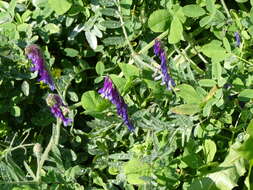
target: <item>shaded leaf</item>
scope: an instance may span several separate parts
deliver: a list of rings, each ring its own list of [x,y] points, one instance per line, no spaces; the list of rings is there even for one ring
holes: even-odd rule
[[[199,104],[183,104],[172,108],[171,111],[172,112],[178,114],[192,115],[197,113],[201,110]]]

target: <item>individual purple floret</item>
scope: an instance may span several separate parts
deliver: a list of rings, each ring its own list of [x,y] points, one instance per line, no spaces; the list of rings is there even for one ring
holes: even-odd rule
[[[67,126],[71,124],[73,120],[69,118],[66,118],[63,113],[65,109],[66,110],[67,110],[67,106],[63,104],[62,100],[59,95],[55,94],[49,94],[46,100],[48,105],[48,107],[49,105],[51,109],[51,113],[57,118],[60,118],[62,121],[64,126]]]
[[[234,36],[235,35],[236,42],[236,46],[238,46],[239,47],[241,43],[241,41],[240,36],[238,32],[235,32]]]
[[[159,42],[156,38],[155,43],[153,49],[154,49],[154,53],[156,56],[160,56],[161,51],[162,49],[161,50],[161,45],[160,40]]]
[[[122,117],[124,124],[126,124],[127,125],[129,130],[132,131],[134,130],[134,128],[128,117],[127,105],[124,101],[123,97],[121,97],[117,90],[114,86],[112,81],[109,77],[105,77],[104,84],[103,88],[99,89],[98,93],[99,92],[103,98],[110,100],[116,107],[118,115],[119,115]]]
[[[51,77],[46,68],[44,61],[44,59],[39,47],[37,45],[34,44],[27,46],[25,49],[26,54],[29,60],[30,59],[32,62],[33,66],[31,69],[32,72],[37,71],[40,76],[39,81],[41,81],[49,85],[50,89],[53,91],[55,88],[55,86]]]
[[[176,85],[174,81],[170,75],[169,74],[167,68],[167,60],[165,52],[162,48],[161,43],[159,40],[156,40],[153,48],[154,50],[155,55],[159,57],[161,61],[160,68],[161,68],[162,76],[162,84],[165,84],[168,90],[170,90]]]

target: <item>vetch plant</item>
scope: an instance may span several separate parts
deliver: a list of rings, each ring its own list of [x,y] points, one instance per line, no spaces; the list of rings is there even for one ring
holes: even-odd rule
[[[104,86],[98,91],[101,95],[103,98],[107,99],[116,106],[117,111],[118,115],[122,117],[124,124],[126,124],[127,125],[129,130],[133,132],[134,128],[130,120],[129,121],[127,104],[124,101],[123,97],[122,97],[114,86],[112,81],[109,77],[105,77],[104,82]]]
[[[49,94],[47,97],[46,101],[48,106],[50,106],[51,110],[51,112],[56,118],[60,118],[62,121],[64,126],[66,126],[71,125],[71,124],[73,120],[64,116],[64,112],[67,113],[68,111],[68,109],[66,105],[64,105],[62,100],[59,95],[55,94]]]
[[[38,46],[34,44],[27,46],[25,49],[26,54],[29,60],[30,59],[32,62],[33,66],[31,69],[32,72],[37,71],[40,76],[39,81],[45,82],[44,83],[49,85],[49,86],[52,91],[56,88],[55,87],[54,83],[46,67],[42,52]]]
[[[162,46],[160,41],[156,39],[155,43],[153,47],[155,55],[159,57],[161,62],[160,67],[162,75],[161,75],[155,78],[158,79],[162,78],[162,85],[164,85],[165,84],[167,89],[170,90],[176,85],[172,77],[169,75],[167,67],[167,61],[166,54]]]

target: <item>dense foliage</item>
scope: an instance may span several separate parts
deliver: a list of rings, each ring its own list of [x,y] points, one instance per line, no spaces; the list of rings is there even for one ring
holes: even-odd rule
[[[195,190],[207,189],[212,190],[253,189],[253,148],[253,106],[252,102],[253,96],[253,0],[181,0],[26,0],[0,0],[0,162],[0,189],[13,190],[47,189],[80,190],[96,189],[115,190],[155,190],[172,189]]]

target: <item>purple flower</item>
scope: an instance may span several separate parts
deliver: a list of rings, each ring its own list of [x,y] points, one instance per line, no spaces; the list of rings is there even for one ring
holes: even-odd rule
[[[53,91],[55,88],[55,86],[51,77],[49,73],[46,68],[44,61],[43,56],[41,52],[39,47],[37,45],[34,44],[27,46],[25,49],[26,54],[29,60],[30,59],[32,61],[33,67],[31,67],[31,70],[32,72],[37,71],[40,76],[40,77],[38,80],[43,82],[49,85],[50,89]]]
[[[234,33],[236,41],[236,46],[238,46],[239,47],[241,43],[240,36],[238,32],[236,32]]]
[[[59,95],[55,94],[49,94],[46,100],[48,105],[51,109],[51,113],[57,118],[59,118],[63,121],[63,125],[66,126],[70,125],[71,124],[73,120],[69,118],[66,118],[63,113],[65,109],[66,111],[67,109],[67,113],[68,111],[67,106],[63,104],[62,100]]]
[[[124,124],[126,124],[127,125],[129,130],[132,131],[134,130],[134,128],[128,117],[127,105],[124,101],[123,97],[121,97],[117,90],[114,86],[112,81],[109,77],[105,77],[104,84],[103,88],[99,89],[98,93],[99,92],[103,98],[107,99],[116,106],[117,112],[117,113],[123,120]]]
[[[153,47],[155,55],[158,56],[159,56],[162,49],[161,50],[161,45],[160,40],[159,42],[156,38],[155,42],[154,47]]]
[[[162,75],[162,84],[165,84],[168,90],[170,90],[176,85],[174,81],[170,75],[169,75],[167,67],[167,60],[165,52],[162,48],[161,43],[159,40],[155,40],[155,43],[153,49],[154,47],[154,51],[155,55],[159,57],[161,62],[160,66]]]

